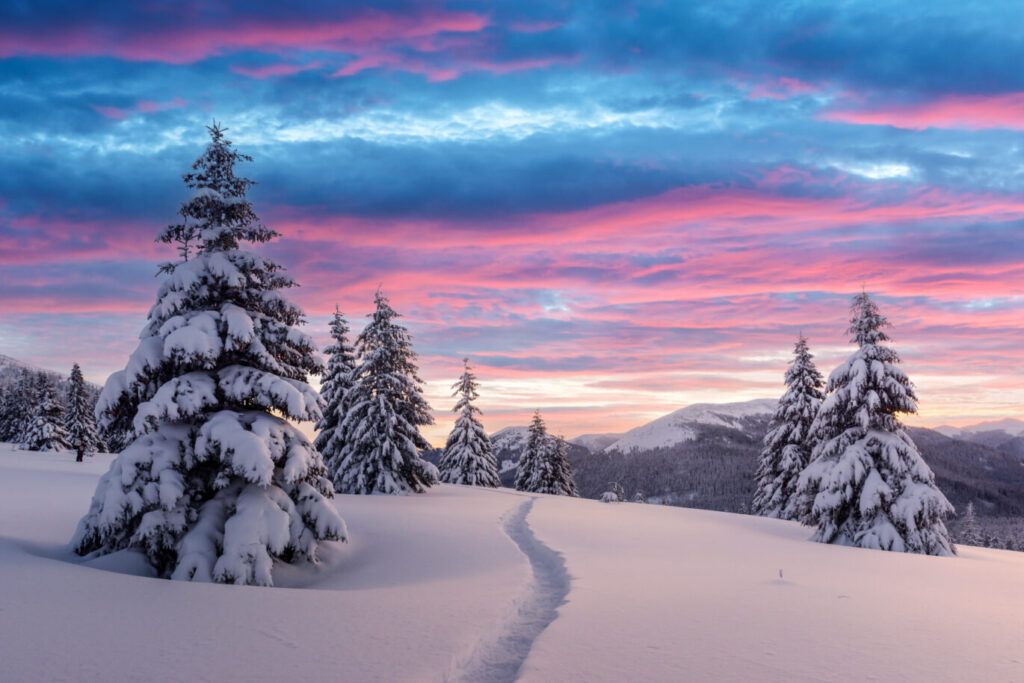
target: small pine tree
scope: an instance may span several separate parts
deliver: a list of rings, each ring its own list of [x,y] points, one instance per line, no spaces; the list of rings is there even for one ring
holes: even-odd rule
[[[136,349],[125,368],[109,377],[96,408],[104,432],[132,433],[133,439],[99,482],[88,513],[82,519],[71,543],[79,555],[103,554],[138,547],[160,575],[180,580],[272,585],[273,564],[301,559],[316,563],[321,541],[346,539],[346,528],[331,500],[333,490],[318,452],[293,422],[320,419],[319,395],[306,384],[307,375],[323,370],[312,340],[296,328],[303,323],[303,313],[280,292],[295,285],[278,264],[243,247],[243,243],[262,244],[278,235],[260,222],[245,194],[253,181],[235,175],[235,164],[251,159],[235,150],[216,123],[209,129],[211,141],[184,179],[193,196],[179,210],[185,222],[166,228],[157,240],[169,243],[188,238],[194,248],[181,251],[182,261],[160,266],[165,276]]]
[[[812,447],[811,427],[824,396],[822,392],[823,378],[814,363],[805,338],[800,334],[794,348],[794,358],[785,374],[786,391],[781,398],[763,443],[757,474],[756,492],[753,502],[753,512],[762,516],[785,519],[798,519],[800,514],[796,489],[800,474],[808,464]]]
[[[54,395],[53,390],[48,388],[43,393],[33,418],[25,431],[21,447],[26,450],[43,451],[61,451],[70,448],[68,434],[64,427],[63,420],[63,408]]]
[[[440,479],[446,483],[492,487],[498,487],[500,483],[496,460],[492,452],[490,441],[479,418],[480,411],[473,403],[478,397],[478,384],[467,357],[464,361],[464,370],[458,382],[453,385],[453,397],[459,397],[452,411],[459,415],[448,437],[440,462]]]
[[[328,460],[327,464],[338,492],[356,494],[422,492],[437,481],[437,468],[421,459],[419,451],[430,447],[418,428],[433,423],[430,407],[423,395],[410,335],[406,329],[394,321],[400,316],[390,305],[386,296],[378,289],[375,296],[376,309],[370,322],[358,337],[355,346],[360,360],[352,375],[353,381],[347,395],[345,416],[341,424],[343,443],[341,452]]]
[[[568,459],[568,444],[564,438],[549,436],[538,409],[535,413],[531,424],[526,447],[520,458],[515,485],[517,490],[558,495],[579,496],[573,477]]]
[[[65,425],[68,434],[70,447],[76,452],[76,461],[82,462],[86,454],[93,454],[101,448],[102,442],[98,434],[92,402],[86,389],[83,376],[79,365],[74,363],[71,372],[67,395],[67,403],[68,407]]]
[[[344,419],[348,394],[352,384],[352,375],[356,365],[355,349],[348,341],[349,325],[337,307],[329,326],[333,343],[325,349],[328,359],[320,394],[324,405],[323,416],[315,425],[318,432],[315,442],[315,446],[327,462],[337,459],[343,450],[343,437],[341,426]]]
[[[643,491],[638,489],[635,493],[633,497],[632,502],[636,503],[640,503],[642,504],[647,502],[646,497]]]
[[[536,484],[535,479],[542,465],[542,458],[549,439],[545,425],[539,410],[535,410],[529,430],[526,446],[519,458],[515,483],[515,489],[522,491],[533,491]]]
[[[976,516],[973,502],[968,502],[964,510],[963,516],[960,522],[959,535],[958,542],[965,545],[978,546],[983,543],[983,538],[980,526]]]
[[[883,343],[889,339],[883,330],[889,323],[865,292],[853,298],[850,332],[859,349],[830,375],[826,397],[812,426],[816,442],[811,462],[801,475],[798,486],[800,496],[813,497],[809,521],[817,526],[814,540],[877,549],[949,556],[955,552],[943,519],[954,509],[935,484],[933,474],[897,417],[897,413],[916,413],[916,397],[910,380],[900,368],[897,352]]]

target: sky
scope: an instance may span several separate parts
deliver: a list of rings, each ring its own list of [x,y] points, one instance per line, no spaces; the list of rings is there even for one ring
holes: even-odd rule
[[[427,393],[439,420],[426,434],[440,444],[452,422],[450,387],[467,355],[478,369],[486,427],[523,424],[538,407],[555,433],[619,432],[688,404],[778,396],[794,340],[802,331],[826,374],[852,351],[846,330],[850,297],[863,288],[876,295],[921,401],[914,425],[963,424],[1024,413],[1024,33],[1024,5],[1017,2],[745,2],[511,2],[498,4],[401,2],[7,2],[0,14],[0,353],[59,371],[77,361],[94,382],[123,367],[156,294],[156,264],[173,256],[153,239],[188,196],[180,177],[204,148],[207,124],[216,119],[253,162],[240,171],[258,182],[250,194],[257,213],[283,236],[265,248],[302,284],[291,293],[308,314],[308,332],[325,345],[327,319],[336,304],[360,328],[380,284],[413,333]]]

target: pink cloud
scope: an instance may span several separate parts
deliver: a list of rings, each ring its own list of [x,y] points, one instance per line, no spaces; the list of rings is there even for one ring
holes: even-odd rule
[[[316,61],[303,64],[298,64],[280,63],[256,67],[248,67],[241,65],[233,65],[229,68],[234,72],[251,78],[262,79],[291,75],[302,72],[317,69],[323,66],[322,62]]]
[[[779,77],[761,80],[753,84],[748,91],[748,97],[755,100],[760,99],[783,100],[789,99],[799,96],[820,92],[822,88],[793,77]]]
[[[381,12],[369,12],[345,20],[280,22],[239,21],[232,24],[197,26],[192,25],[144,27],[130,31],[122,31],[101,26],[84,26],[38,31],[0,31],[0,57],[23,55],[67,56],[112,56],[128,60],[188,63],[226,52],[245,49],[278,50],[293,48],[330,51],[349,52],[372,46],[444,32],[476,32],[487,26],[487,18],[468,12],[437,11],[426,13],[389,14]]]
[[[163,102],[148,100],[141,100],[126,108],[110,106],[91,105],[93,110],[107,118],[115,120],[122,120],[139,113],[153,113],[166,110],[180,108],[187,106],[188,102],[180,97],[176,97],[171,100]]]
[[[972,130],[1001,128],[1024,131],[1024,93],[1009,93],[998,95],[952,95],[925,102],[899,105],[886,105],[849,109],[833,109],[824,112],[820,117],[826,120],[861,125],[883,125],[915,130],[922,130],[930,127],[941,128],[956,128]]]

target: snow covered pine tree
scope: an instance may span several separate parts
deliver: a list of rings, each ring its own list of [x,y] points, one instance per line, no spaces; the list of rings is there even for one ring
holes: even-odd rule
[[[0,405],[0,441],[7,442],[21,443],[25,431],[31,420],[30,410],[32,406],[31,393],[31,377],[27,369],[22,368],[17,371],[16,376],[6,388],[3,394]]]
[[[410,336],[406,329],[394,321],[399,315],[390,305],[386,297],[379,288],[375,295],[376,310],[354,345],[360,360],[352,376],[352,384],[347,393],[345,414],[342,424],[342,450],[327,460],[327,466],[338,492],[354,494],[399,494],[411,491],[421,492],[438,481],[438,469],[420,457],[419,450],[431,447],[419,431],[420,426],[434,423],[430,408],[423,395]]]
[[[68,406],[65,424],[68,435],[69,447],[76,451],[76,461],[82,462],[86,454],[94,454],[101,446],[101,441],[97,430],[94,413],[94,408],[87,392],[83,376],[79,366],[76,362],[72,368],[68,387],[67,402]]]
[[[47,386],[41,393],[34,416],[29,423],[23,436],[22,449],[40,451],[61,451],[69,448],[69,438],[63,424],[63,409],[60,403],[55,399],[53,389]]]
[[[490,441],[478,416],[481,412],[473,403],[478,397],[476,377],[466,357],[464,361],[464,371],[459,381],[452,386],[458,399],[453,411],[459,415],[448,439],[440,461],[440,479],[446,483],[493,487],[500,486],[496,460],[492,452]]]
[[[975,513],[973,502],[968,502],[965,508],[959,527],[958,542],[965,545],[978,546],[982,545],[983,541],[983,535]]]
[[[889,339],[882,329],[889,324],[866,292],[853,298],[850,332],[859,348],[847,361],[832,372],[827,385],[828,393],[811,428],[816,442],[811,461],[799,479],[799,495],[814,499],[807,522],[818,525],[814,538],[818,541],[885,550],[936,555],[952,555],[955,551],[942,518],[954,512],[952,506],[935,485],[933,473],[895,415],[916,412],[916,398],[912,383],[898,366],[899,358],[894,349],[883,344]]]
[[[530,428],[526,447],[519,461],[515,485],[516,490],[559,495],[578,496],[577,490],[568,460],[568,444],[563,438],[549,436],[539,410],[536,410]]]
[[[781,519],[799,519],[796,490],[800,474],[809,462],[811,449],[810,429],[824,396],[822,390],[824,383],[822,376],[815,366],[805,338],[801,334],[794,348],[794,358],[785,374],[786,391],[780,399],[769,430],[764,439],[756,477],[757,481],[753,507],[754,514]]]
[[[305,382],[307,373],[321,372],[322,364],[310,338],[296,330],[304,315],[279,292],[295,284],[276,263],[240,247],[241,242],[264,243],[278,235],[260,223],[245,195],[252,181],[235,175],[235,163],[251,159],[235,151],[216,122],[209,130],[212,141],[184,179],[194,196],[179,209],[185,222],[165,228],[158,240],[194,245],[194,253],[182,248],[183,261],[161,267],[166,276],[127,367],[109,377],[96,409],[102,427],[134,431],[135,437],[99,481],[90,509],[80,522],[72,542],[78,554],[104,554],[131,547],[140,548],[160,575],[182,580],[272,585],[273,562],[301,558],[316,563],[320,541],[346,539],[346,528],[330,499],[334,494],[319,453],[289,420],[319,420],[319,396]]]
[[[323,406],[323,415],[316,425],[318,433],[314,444],[327,463],[338,458],[342,450],[343,438],[341,426],[345,413],[346,399],[352,383],[352,374],[356,366],[355,351],[348,338],[349,326],[337,307],[329,326],[333,343],[324,350],[329,357],[321,388],[321,395]]]

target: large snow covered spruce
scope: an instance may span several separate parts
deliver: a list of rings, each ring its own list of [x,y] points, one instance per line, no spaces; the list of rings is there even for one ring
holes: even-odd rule
[[[279,293],[294,284],[276,263],[239,247],[242,240],[262,244],[277,235],[259,222],[244,194],[252,182],[234,175],[234,163],[249,158],[235,151],[215,123],[209,146],[184,179],[195,195],[180,208],[184,223],[168,227],[158,239],[176,243],[184,260],[161,267],[166,276],[128,366],[108,379],[96,409],[101,428],[129,430],[135,437],[100,480],[88,512],[80,522],[72,542],[78,554],[104,554],[127,548],[140,548],[159,573],[176,579],[271,585],[273,562],[301,558],[315,562],[320,541],[346,539],[346,528],[330,499],[334,494],[320,455],[297,428],[287,421],[320,419],[319,395],[305,383],[307,373],[321,372],[322,364],[311,339],[295,328],[304,321],[302,312]]]
[[[898,413],[916,413],[916,397],[912,383],[898,365],[900,360],[895,350],[883,343],[889,340],[883,329],[889,323],[865,292],[853,298],[850,332],[859,349],[830,375],[826,397],[811,428],[815,444],[811,461],[798,480],[798,496],[809,501],[809,516],[802,521],[816,525],[815,540],[868,548],[935,555],[952,555],[955,551],[943,519],[954,512],[952,506],[936,486],[932,472],[897,417]]]

